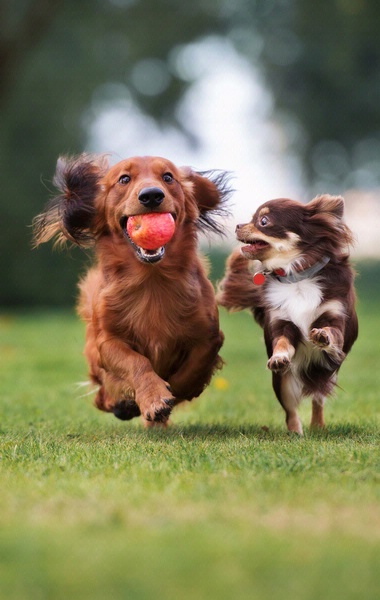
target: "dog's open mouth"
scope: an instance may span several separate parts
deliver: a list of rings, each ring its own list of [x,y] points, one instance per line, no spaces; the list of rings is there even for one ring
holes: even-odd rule
[[[165,253],[165,246],[161,246],[156,249],[146,249],[136,244],[131,238],[128,233],[127,228],[127,223],[128,217],[123,217],[120,224],[124,235],[134,250],[138,259],[144,262],[152,264],[160,261],[164,257]]]
[[[166,247],[162,246],[155,250],[150,250],[139,247],[130,240],[132,245],[134,248],[138,258],[144,262],[151,263],[155,263],[159,261],[164,257],[165,252],[165,248]]]
[[[245,255],[251,256],[255,255],[260,252],[260,251],[270,247],[270,244],[261,239],[252,239],[254,240],[244,241],[242,242],[246,244],[241,248],[241,252]]]

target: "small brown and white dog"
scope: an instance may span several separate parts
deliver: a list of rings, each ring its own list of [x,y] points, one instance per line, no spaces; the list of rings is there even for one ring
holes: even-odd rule
[[[306,396],[312,396],[312,411],[311,426],[324,426],[323,409],[326,397],[332,393],[337,380],[337,373],[358,335],[358,324],[355,307],[354,275],[349,260],[349,247],[353,242],[353,235],[343,220],[344,202],[343,197],[323,195],[305,204],[286,199],[278,199],[267,202],[258,208],[250,223],[236,225],[237,240],[246,244],[228,258],[226,276],[221,283],[218,298],[219,304],[230,310],[251,309],[255,319],[263,328],[268,357],[267,367],[272,371],[274,392],[285,411],[288,430],[303,435],[302,425],[296,410],[300,402]]]
[[[81,155],[75,158],[59,158],[54,182],[60,192],[35,220],[35,245],[54,239],[60,242],[70,241],[82,247],[93,246],[96,261],[80,284],[79,314],[87,324],[85,353],[90,369],[90,380],[99,387],[95,402],[97,407],[127,421],[140,415],[146,424],[167,423],[172,408],[180,402],[199,396],[210,381],[214,371],[223,365],[219,353],[224,337],[219,328],[218,310],[213,287],[207,276],[206,266],[197,253],[197,233],[201,229],[222,234],[222,229],[214,217],[225,212],[224,203],[230,193],[225,172],[198,173],[187,167],[179,168],[167,159],[159,157],[134,157],[123,160],[111,167],[103,156]],[[138,246],[127,234],[128,218],[152,213],[170,214],[175,222],[175,234],[165,245],[152,249]]]

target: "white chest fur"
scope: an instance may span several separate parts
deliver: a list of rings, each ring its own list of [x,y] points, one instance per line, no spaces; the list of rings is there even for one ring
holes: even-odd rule
[[[312,278],[293,283],[283,283],[274,279],[269,281],[265,292],[266,300],[270,308],[271,320],[280,319],[291,321],[300,329],[306,339],[307,338],[311,323],[317,318],[322,300],[322,292],[317,278]]]

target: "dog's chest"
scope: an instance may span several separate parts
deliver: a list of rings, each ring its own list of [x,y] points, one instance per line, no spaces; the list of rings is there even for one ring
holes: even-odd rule
[[[307,338],[310,326],[317,316],[318,312],[318,308],[321,304],[323,297],[321,287],[316,278],[312,278],[294,283],[283,283],[274,279],[268,282],[265,292],[265,297],[270,313],[271,320],[281,319],[293,322]]]

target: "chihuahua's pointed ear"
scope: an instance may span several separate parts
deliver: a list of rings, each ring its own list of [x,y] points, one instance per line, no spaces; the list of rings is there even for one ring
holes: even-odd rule
[[[103,155],[99,156],[84,154],[77,157],[60,157],[57,162],[56,170],[53,182],[60,193],[49,202],[44,211],[33,220],[35,247],[56,237],[56,243],[63,243],[68,240],[80,246],[90,246],[95,239],[94,222],[96,213],[95,200],[100,188],[100,181],[109,168],[107,157]]]
[[[342,196],[334,196],[326,194],[315,198],[310,202],[306,205],[312,214],[323,213],[328,213],[337,218],[340,219],[343,217],[344,211],[344,200]]]
[[[210,171],[200,172],[194,171],[189,167],[182,167],[182,171],[187,179],[192,185],[191,195],[195,200],[198,211],[197,225],[201,230],[214,232],[223,235],[224,233],[223,226],[216,221],[214,217],[226,217],[230,214],[227,205],[228,201],[233,191],[230,186],[230,173],[223,171]]]

